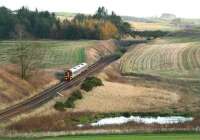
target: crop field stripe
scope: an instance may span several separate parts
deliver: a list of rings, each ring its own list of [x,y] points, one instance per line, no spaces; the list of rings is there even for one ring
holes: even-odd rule
[[[121,62],[120,62],[123,74],[124,73],[142,73],[159,74],[160,72],[164,74],[164,73],[168,73],[170,72],[166,70],[171,70],[172,74],[185,75],[185,76],[189,73],[191,78],[193,71],[197,71],[195,73],[200,70],[200,48],[196,45],[191,46],[191,43],[176,43],[172,44],[154,44],[140,45],[134,48],[121,58]]]
[[[184,58],[183,60],[182,55],[184,51],[186,48],[182,48],[184,49],[179,50],[178,55],[178,59],[177,59],[179,66],[179,70],[184,71],[185,70],[184,63]]]
[[[192,57],[191,52],[193,48],[192,46],[191,48],[187,48],[187,60],[189,68],[189,70],[193,68],[194,66],[193,62],[192,59],[193,61]]]
[[[191,55],[194,67],[196,68],[200,67],[199,62],[198,64],[198,60],[199,58],[200,60],[200,56],[198,59],[197,53],[198,53],[199,48],[195,46],[195,48],[194,46],[192,50],[191,51]]]
[[[190,65],[189,58],[189,54],[188,50],[189,52],[191,48],[188,48],[184,49],[184,50],[182,54],[182,60],[184,60],[183,63],[184,69],[188,70],[193,66]]]
[[[197,48],[197,52],[196,50],[195,54],[197,65],[199,68],[200,66],[200,47],[198,45]]]

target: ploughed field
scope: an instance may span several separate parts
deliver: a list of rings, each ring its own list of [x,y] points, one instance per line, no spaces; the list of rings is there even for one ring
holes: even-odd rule
[[[178,38],[170,38],[158,39],[150,43],[146,44],[142,44],[132,48],[122,57],[121,61],[120,66],[122,73],[127,74],[144,74],[160,76],[171,78],[184,79],[199,79],[200,77],[199,72],[200,74],[200,42],[191,38],[187,38],[187,40],[176,37]]]

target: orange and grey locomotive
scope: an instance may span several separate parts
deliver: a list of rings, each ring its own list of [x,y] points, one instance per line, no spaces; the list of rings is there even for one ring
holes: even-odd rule
[[[73,79],[75,77],[79,75],[83,72],[88,68],[88,64],[86,63],[82,63],[70,69],[65,71],[65,76],[64,77],[65,81],[69,81]]]

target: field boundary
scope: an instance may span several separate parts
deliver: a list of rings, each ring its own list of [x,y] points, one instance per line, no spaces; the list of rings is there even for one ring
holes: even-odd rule
[[[144,128],[144,129],[137,130],[133,129],[128,129],[124,130],[120,129],[114,129],[110,130],[104,129],[83,130],[69,131],[49,132],[38,132],[24,133],[14,132],[0,133],[0,138],[10,137],[11,138],[17,137],[32,138],[52,137],[71,136],[86,136],[91,135],[89,136],[107,135],[128,135],[137,134],[135,135],[144,134],[148,135],[153,134],[186,134],[184,133],[191,134],[199,134],[200,130],[200,127],[196,127],[198,128],[189,129],[185,129],[181,128],[177,129],[170,129],[164,128],[157,130],[159,129],[153,129],[149,130]]]

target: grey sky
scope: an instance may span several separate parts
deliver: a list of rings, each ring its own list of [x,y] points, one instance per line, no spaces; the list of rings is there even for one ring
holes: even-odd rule
[[[118,14],[123,15],[136,16],[143,17],[154,16],[158,16],[163,13],[173,13],[180,17],[195,18],[200,18],[200,0],[0,0],[0,6],[5,6],[12,9],[13,10],[20,8],[22,6],[26,6],[32,9],[38,8],[40,10],[48,10],[53,12],[64,11],[68,12],[87,13],[91,13],[91,14],[95,12],[98,6],[105,6],[109,11],[113,10],[114,11]]]

